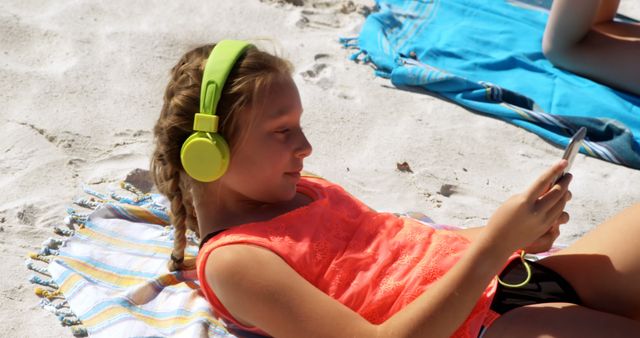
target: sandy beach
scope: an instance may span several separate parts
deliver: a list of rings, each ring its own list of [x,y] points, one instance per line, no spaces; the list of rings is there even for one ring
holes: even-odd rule
[[[303,126],[314,149],[304,168],[338,183],[375,209],[396,212],[419,211],[440,223],[467,226],[481,226],[506,198],[525,189],[539,174],[561,157],[563,150],[518,127],[477,114],[436,97],[395,89],[388,80],[375,77],[371,68],[348,60],[351,51],[343,48],[337,38],[356,36],[374,1],[309,0],[285,1],[266,0],[206,1],[77,1],[49,2],[12,0],[0,2],[0,192],[0,249],[3,254],[0,284],[0,337],[72,337],[70,330],[61,326],[56,317],[40,308],[24,264],[27,253],[38,251],[43,241],[53,236],[52,227],[61,224],[73,199],[82,196],[82,185],[106,192],[136,168],[147,169],[153,143],[151,131],[159,114],[169,70],[182,53],[194,46],[227,38],[247,39],[290,60],[295,66],[294,76],[304,104]],[[579,154],[573,166],[572,200],[566,210],[572,215],[569,223],[563,226],[559,243],[570,243],[621,209],[640,201],[640,172]],[[640,19],[640,1],[622,0],[620,13]],[[412,172],[398,170],[398,164],[406,161]]]

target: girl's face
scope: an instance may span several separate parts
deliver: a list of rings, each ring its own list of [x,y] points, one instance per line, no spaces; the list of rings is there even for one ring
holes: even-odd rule
[[[287,76],[274,82],[266,94],[265,103],[260,111],[253,112],[254,116],[253,120],[246,118],[239,120],[246,128],[239,137],[239,144],[232,148],[230,164],[227,173],[218,181],[228,189],[251,201],[270,203],[292,200],[296,194],[296,185],[300,178],[304,158],[311,154],[312,148],[301,129],[300,122],[303,109],[298,91],[294,81]],[[241,114],[246,117],[251,114]],[[241,111],[237,113],[247,113]]]

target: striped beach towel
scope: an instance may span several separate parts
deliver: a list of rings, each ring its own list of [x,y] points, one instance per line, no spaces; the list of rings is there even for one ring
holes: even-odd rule
[[[583,125],[588,131],[581,153],[640,170],[640,97],[621,92],[553,66],[544,56],[541,49],[541,43],[548,12],[535,6],[550,1],[500,0],[376,0],[377,11],[368,16],[357,38],[341,38],[343,45],[359,50],[351,56],[354,61],[372,64],[378,76],[389,78],[396,87],[421,88],[479,113],[498,118],[526,129],[559,146],[566,146],[570,137]]]
[[[60,238],[51,238],[45,243],[41,252],[32,254],[28,260],[27,267],[39,273],[31,278],[31,282],[39,284],[36,293],[42,296],[41,305],[59,316],[62,323],[71,327],[74,336],[109,337],[236,337],[227,331],[223,323],[215,319],[207,301],[201,293],[195,271],[179,272],[169,272],[166,266],[172,247],[172,228],[169,224],[166,199],[159,195],[142,193],[129,184],[124,184],[128,195],[114,193],[110,196],[86,189],[94,197],[75,201],[78,205],[95,209],[86,215],[70,209],[64,225],[55,229]],[[196,238],[191,236],[187,256],[197,255]]]

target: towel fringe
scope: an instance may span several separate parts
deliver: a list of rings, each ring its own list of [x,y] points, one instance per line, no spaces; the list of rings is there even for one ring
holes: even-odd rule
[[[54,314],[58,317],[73,317],[77,318],[70,308],[66,307],[57,307],[52,304],[47,304],[45,305],[41,305],[42,308]]]
[[[72,333],[74,337],[88,337],[88,333],[86,328],[83,326],[81,325],[71,326]]]
[[[92,197],[90,198],[84,198],[78,199],[74,201],[75,204],[85,208],[94,210],[96,209],[105,203],[105,201],[103,200],[98,200]]]
[[[64,246],[65,241],[63,240],[51,237],[50,237],[42,243],[43,248],[44,247],[48,247],[52,249],[59,249],[60,246]]]
[[[59,255],[59,251],[55,249],[52,249],[47,247],[43,247],[39,252],[40,255],[47,256],[55,256]]]
[[[120,188],[129,192],[135,195],[135,197],[131,198],[121,195],[115,192],[111,192],[111,198],[121,203],[138,206],[148,204],[150,200],[152,203],[152,195],[150,194],[144,193],[140,190],[131,184],[122,180],[120,183]]]
[[[28,254],[28,258],[34,260],[38,260],[46,263],[50,263],[51,261],[51,257],[47,255],[43,255],[39,253],[36,253],[32,252]]]
[[[139,197],[151,198],[150,197],[152,196],[150,194],[146,194],[144,193],[136,187],[129,183],[124,181],[120,181],[120,187],[134,194]]]
[[[58,309],[65,308],[69,308],[69,305],[65,298],[59,302],[55,303],[52,301],[48,299],[44,298],[42,298],[39,304],[41,307],[50,309],[51,308]]]
[[[71,318],[64,316],[58,316],[58,318],[63,326],[76,326],[81,324],[82,322],[76,317],[75,316]]]
[[[32,284],[37,284],[55,289],[58,289],[59,286],[52,280],[46,280],[41,278],[41,277],[34,275],[33,274],[29,280]]]
[[[360,57],[363,53],[364,55],[364,51],[360,50],[350,55],[349,58],[352,61],[359,63],[361,62]]]
[[[358,50],[358,51],[350,55],[349,58],[352,61],[370,66],[374,71],[378,71],[379,69],[372,61],[371,56],[367,54],[367,52],[363,50]],[[390,76],[386,76],[387,78]]]
[[[71,335],[72,333],[74,337],[88,337],[89,335],[88,331],[87,333],[87,328],[81,325],[71,326]]]
[[[83,191],[88,194],[98,198],[100,200],[105,201],[109,200],[109,196],[106,195],[102,193],[96,191],[86,186],[83,186]]]
[[[353,36],[355,37],[339,37],[339,43],[344,44],[342,45],[351,44],[357,44],[358,42],[358,36]]]
[[[34,261],[32,259],[28,259],[26,262],[26,264],[27,268],[31,270],[39,273],[48,277],[51,277],[51,275],[48,270],[44,267],[40,267],[35,265]]]
[[[63,296],[60,290],[58,290],[50,291],[40,287],[36,287],[35,290],[35,294],[41,297],[43,297],[49,299],[49,300],[57,298],[63,298]]]
[[[58,227],[54,227],[53,232],[58,235],[68,237],[74,236],[75,232],[74,230],[66,229]],[[49,255],[47,254],[43,253],[43,255]]]
[[[88,219],[89,215],[87,214],[81,214],[77,213],[77,211],[72,208],[67,208],[67,212],[68,214],[69,215],[64,218],[64,223],[71,229],[73,229],[73,226],[77,224],[80,228],[83,228]]]
[[[151,199],[151,196],[137,196],[133,199],[116,193],[117,192],[112,192],[111,194],[111,198],[121,203],[138,206]]]
[[[34,291],[37,296],[41,297],[39,305],[44,309],[56,315],[62,325],[70,328],[74,337],[88,337],[88,330],[70,307],[58,285],[52,278],[48,266],[59,253],[60,248],[65,246],[67,239],[75,235],[76,231],[76,225],[80,229],[84,228],[89,219],[89,214],[80,213],[72,208],[66,208],[67,215],[64,219],[64,225],[53,227],[53,232],[62,238],[49,238],[42,243],[40,251],[29,253],[25,261],[26,268],[43,276],[33,275],[29,278],[30,283],[35,284]],[[108,195],[94,190],[84,185],[82,190],[92,197],[76,199],[73,203],[83,208],[94,210],[106,204],[121,204],[132,205],[148,209],[158,217],[168,219],[167,207],[154,201],[152,194],[143,193],[140,189],[127,182],[120,182],[120,188],[134,195],[134,197],[128,197],[113,191]],[[192,232],[187,235],[190,242],[198,243],[197,235]],[[167,226],[168,233],[172,236],[173,226]],[[44,262],[47,266],[39,266],[36,261]]]

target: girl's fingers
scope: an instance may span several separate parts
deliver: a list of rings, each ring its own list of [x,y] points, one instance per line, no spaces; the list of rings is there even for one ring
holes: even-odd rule
[[[568,164],[567,160],[563,159],[555,164],[542,174],[530,187],[526,192],[527,196],[530,201],[534,201],[546,192],[548,191],[550,186],[555,182],[552,181],[561,174],[564,169]]]
[[[572,179],[572,174],[566,174],[548,191],[538,198],[538,200],[536,203],[536,210],[543,212],[548,210],[561,200],[566,203],[571,197],[571,193],[568,191],[568,187]]]
[[[558,223],[556,224],[555,224],[540,238],[543,239],[543,240],[553,242],[558,237],[560,233],[559,228],[559,223]]]
[[[547,211],[546,216],[548,221],[555,223],[562,220],[561,218],[564,212],[564,210],[567,200],[564,196],[565,195],[562,195],[557,198],[555,205],[554,203],[551,208]]]
[[[554,224],[549,231],[552,235],[554,239],[558,237],[560,233],[560,230],[559,230],[561,222],[555,222]]]

